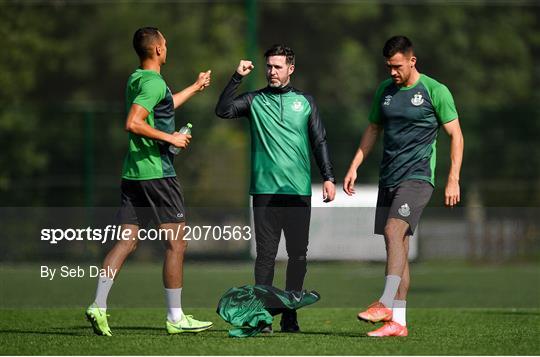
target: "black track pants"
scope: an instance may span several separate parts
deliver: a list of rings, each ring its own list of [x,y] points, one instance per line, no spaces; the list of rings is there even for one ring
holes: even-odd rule
[[[309,235],[309,230],[311,211],[311,196],[266,194],[253,195],[253,206],[257,257],[255,264],[255,284],[272,285],[273,283],[275,261],[282,230],[285,236],[288,259],[285,291],[298,291],[302,290],[307,264],[306,259]]]

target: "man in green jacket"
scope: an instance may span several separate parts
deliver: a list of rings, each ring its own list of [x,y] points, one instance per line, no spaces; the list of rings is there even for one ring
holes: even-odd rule
[[[302,290],[306,269],[306,261],[311,211],[311,191],[310,148],[314,155],[323,180],[323,200],[328,203],[335,198],[335,180],[327,146],[325,129],[313,97],[290,86],[290,80],[295,68],[295,56],[293,50],[284,45],[275,45],[265,52],[267,86],[259,90],[242,94],[237,96],[236,92],[244,77],[248,75],[254,67],[251,61],[241,60],[236,71],[222,93],[216,107],[216,114],[220,117],[226,119],[245,117],[249,119],[251,131],[251,182],[250,193],[253,197],[254,217],[257,256],[255,264],[255,283],[259,285],[273,285],[275,259],[282,230],[285,236],[288,259],[286,282],[286,291],[298,291]],[[282,315],[281,328],[283,332],[298,332],[299,328],[295,311],[288,311]]]

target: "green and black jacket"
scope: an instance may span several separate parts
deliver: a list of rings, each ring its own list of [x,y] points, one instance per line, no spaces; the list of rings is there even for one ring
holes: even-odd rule
[[[326,132],[313,97],[290,86],[279,88],[268,87],[236,96],[236,91],[244,77],[235,72],[219,99],[216,108],[216,115],[225,119],[246,117],[250,120],[251,136],[251,181],[250,194],[278,194],[311,195],[310,147],[313,152],[323,180],[335,182],[326,139]]]
[[[279,289],[271,286],[261,285],[245,285],[245,286],[230,288],[220,299],[216,312],[223,320],[231,324],[233,328],[229,330],[229,337],[251,337],[256,335],[273,322],[273,316],[277,315],[287,310],[296,310],[319,301],[320,295],[315,291],[299,291],[295,292],[285,291]]]

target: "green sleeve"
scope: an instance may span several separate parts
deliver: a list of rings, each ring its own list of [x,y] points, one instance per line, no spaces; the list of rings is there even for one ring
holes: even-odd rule
[[[382,120],[380,112],[381,100],[381,98],[385,88],[388,86],[388,79],[380,84],[375,93],[372,103],[370,113],[368,119],[370,123],[379,124],[381,124]]]
[[[154,107],[165,97],[166,89],[166,84],[162,79],[158,78],[154,78],[146,81],[142,83],[141,87],[139,92],[133,101],[133,104],[137,104],[145,108],[148,112],[152,112]]]
[[[453,98],[448,88],[444,84],[440,84],[432,89],[431,97],[432,103],[438,118],[441,124],[445,124],[453,120],[458,118],[458,114],[455,106]]]

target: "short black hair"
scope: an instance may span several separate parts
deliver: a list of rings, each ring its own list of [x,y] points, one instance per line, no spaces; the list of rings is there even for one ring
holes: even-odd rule
[[[133,37],[133,46],[136,52],[140,59],[144,59],[152,57],[152,45],[160,40],[160,33],[158,29],[154,27],[144,27],[138,29],[135,33]]]
[[[265,52],[264,56],[266,59],[271,56],[285,56],[286,58],[286,63],[294,65],[295,63],[295,55],[292,49],[283,44],[276,44],[272,46]]]
[[[383,48],[383,55],[385,58],[389,58],[393,56],[397,53],[407,54],[414,54],[413,44],[410,39],[405,36],[394,36],[387,40]]]

